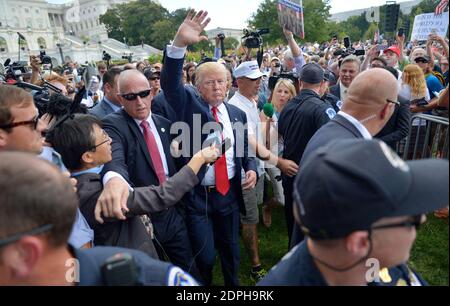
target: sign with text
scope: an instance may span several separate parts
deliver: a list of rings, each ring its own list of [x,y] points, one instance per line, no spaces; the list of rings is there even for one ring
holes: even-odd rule
[[[292,32],[296,35],[303,39],[305,38],[304,27],[303,11],[302,0],[278,0],[278,7],[277,5],[279,23],[282,27],[286,24],[286,28]]]
[[[413,29],[411,36],[411,40],[425,41],[428,40],[428,36],[433,33],[437,34],[443,37],[446,36],[449,24],[449,12],[446,12],[440,15],[436,15],[433,13],[417,15],[415,18]]]

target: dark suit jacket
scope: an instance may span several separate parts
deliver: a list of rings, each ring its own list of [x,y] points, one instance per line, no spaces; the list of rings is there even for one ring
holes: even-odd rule
[[[330,87],[330,93],[335,96],[339,98],[340,99],[341,99],[340,84],[339,82],[337,85]]]
[[[104,129],[112,139],[112,161],[105,165],[102,173],[105,174],[109,171],[113,171],[118,173],[133,187],[159,186],[159,180],[154,169],[152,162],[143,134],[135,121],[123,109],[121,111],[111,114],[103,119]],[[169,171],[169,176],[173,176],[176,172],[175,164],[171,156],[170,145],[170,125],[168,120],[156,115],[151,115],[160,136],[163,145]],[[157,223],[166,224],[164,212],[151,215],[152,221],[157,227]]]
[[[115,112],[114,111],[113,108],[107,103],[106,103],[104,99],[103,100],[89,111],[89,113],[95,116],[99,119],[101,120],[108,115]]]
[[[319,129],[316,133],[310,140],[306,148],[299,166],[303,166],[305,162],[307,162],[309,157],[319,148],[335,140],[343,139],[362,138],[364,137],[362,135],[354,125],[345,118],[338,114],[330,121]]]
[[[173,59],[166,56],[161,77],[161,85],[167,101],[174,110],[177,115],[177,120],[187,123],[191,129],[196,125],[202,127],[209,122],[215,122],[209,108],[209,104],[202,99],[196,92],[184,86],[182,82],[182,71],[184,59]],[[257,172],[255,158],[248,156],[248,135],[247,130],[242,134],[233,129],[235,140],[235,144],[244,143],[244,154],[240,157],[236,155],[236,145],[234,146],[236,173],[235,177],[232,181],[238,191],[238,200],[242,212],[245,212],[241,184],[241,171],[243,168],[245,172],[252,170]],[[247,119],[245,113],[237,107],[225,103],[230,119],[232,124],[238,123],[247,124]],[[203,167],[199,174],[201,180],[204,176],[206,167]],[[201,144],[205,141],[208,135],[202,133],[201,138]],[[190,144],[194,144],[193,138],[200,135],[190,135]],[[191,145],[191,156],[197,152],[192,152],[194,146]]]
[[[165,98],[163,91],[162,90],[153,98],[151,108],[153,114],[159,115],[167,119],[171,122],[175,122],[176,120],[176,114],[172,107],[168,104]]]
[[[403,99],[399,97],[400,106],[396,106],[394,113],[391,118],[387,123],[385,127],[374,137],[378,138],[388,144],[392,149],[396,151],[396,147],[398,142],[405,138],[409,135],[409,129],[411,117],[410,104],[408,100]]]
[[[137,188],[130,194],[127,205],[129,212],[126,214],[127,220],[110,219],[104,218],[105,224],[98,223],[95,219],[94,210],[98,199],[103,189],[100,175],[94,174],[85,174],[76,177],[77,181],[77,194],[79,198],[80,210],[90,226],[94,231],[94,244],[98,246],[116,246],[140,250],[148,254],[154,258],[158,259],[157,253],[144,225],[139,216],[146,214],[159,212],[177,203],[185,193],[191,190],[198,182],[198,178],[190,168],[186,166],[161,186],[154,186]]]

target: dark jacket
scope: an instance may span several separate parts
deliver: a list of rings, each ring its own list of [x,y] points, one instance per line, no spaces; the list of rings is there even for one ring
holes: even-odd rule
[[[110,218],[105,219],[106,223],[100,224],[95,219],[94,210],[98,199],[103,189],[100,176],[96,174],[84,174],[76,177],[77,181],[77,193],[79,198],[80,210],[93,230],[94,230],[94,244],[104,246],[115,246],[140,250],[157,259],[158,258],[152,241],[140,217],[141,215],[159,212],[177,203],[185,193],[192,189],[199,181],[197,177],[191,169],[186,166],[173,176],[166,181],[162,186],[154,186],[137,188],[130,194],[127,205],[129,212],[126,214],[127,220],[121,220]]]
[[[198,93],[182,83],[182,76],[181,72],[183,67],[184,59],[172,59],[166,55],[161,76],[161,85],[168,103],[173,109],[177,115],[177,120],[185,123],[192,129],[196,126],[202,127],[207,123],[212,122],[216,122],[210,110],[208,103],[198,96]],[[242,191],[241,182],[241,169],[245,172],[252,170],[257,172],[255,158],[248,156],[248,134],[246,129],[243,133],[238,133],[233,129],[235,140],[234,150],[235,156],[235,177],[231,181],[238,193],[237,198],[241,212],[245,213],[245,208]],[[229,116],[231,124],[241,123],[244,125],[248,122],[245,113],[235,106],[225,103]],[[199,137],[191,133],[189,141],[190,145],[191,155],[197,152],[193,152],[194,146],[198,141],[194,141],[194,137]],[[243,144],[243,156],[236,155],[236,144]],[[202,180],[206,171],[206,167],[202,167],[198,177]],[[203,144],[207,138],[208,134],[202,134],[200,140]],[[242,152],[242,147],[238,149]]]
[[[410,104],[408,100],[403,99],[399,97],[400,106],[396,105],[394,113],[383,129],[374,137],[378,138],[386,143],[396,152],[397,143],[409,135],[409,129],[411,117]]]
[[[340,83],[337,84],[337,85],[330,87],[330,93],[335,96],[339,98],[337,99],[341,99],[341,94]]]
[[[97,118],[101,120],[105,117],[115,112],[111,106],[107,103],[106,104],[105,99],[104,99],[89,111],[89,114],[96,116]]]

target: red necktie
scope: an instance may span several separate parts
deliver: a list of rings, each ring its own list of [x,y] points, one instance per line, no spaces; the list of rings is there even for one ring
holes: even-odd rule
[[[221,152],[224,154],[215,162],[215,169],[216,187],[217,191],[224,196],[227,194],[230,188],[230,183],[228,177],[226,160],[226,156],[225,152]],[[217,113],[218,110],[217,107],[212,107],[212,112],[215,119],[218,124],[220,122]],[[222,142],[223,140],[223,134],[222,136]]]
[[[166,175],[164,169],[163,164],[160,153],[158,149],[157,143],[153,134],[150,128],[150,124],[146,121],[143,121],[140,126],[143,128],[143,132],[145,141],[152,161],[154,169],[158,177],[160,185],[166,181]]]

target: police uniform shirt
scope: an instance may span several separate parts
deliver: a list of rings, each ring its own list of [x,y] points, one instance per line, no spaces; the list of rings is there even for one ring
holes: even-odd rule
[[[318,94],[311,90],[302,90],[300,94],[287,104],[280,115],[278,130],[284,141],[284,151],[283,158],[291,160],[299,164],[307,144],[320,127],[327,123],[337,114],[331,105],[321,100]]]
[[[125,253],[132,255],[135,264],[137,268],[138,274],[136,282],[140,285],[149,286],[197,286],[198,284],[190,275],[179,268],[168,263],[156,260],[139,251],[121,248],[105,247],[98,247],[90,249],[82,250],[70,249],[78,261],[79,273],[79,281],[76,285],[83,286],[101,286],[106,285],[102,273],[102,267],[108,259],[118,254]]]
[[[264,279],[258,282],[257,286],[328,286],[325,280],[313,261],[307,246],[306,240],[295,247],[275,266],[271,269]]]
[[[308,248],[305,240],[292,249],[278,264],[271,269],[264,279],[259,282],[256,286],[329,286],[314,262]],[[424,286],[428,284],[417,274],[409,268],[406,264],[404,264],[388,269],[382,269],[379,274],[379,281],[367,284],[370,286]]]

